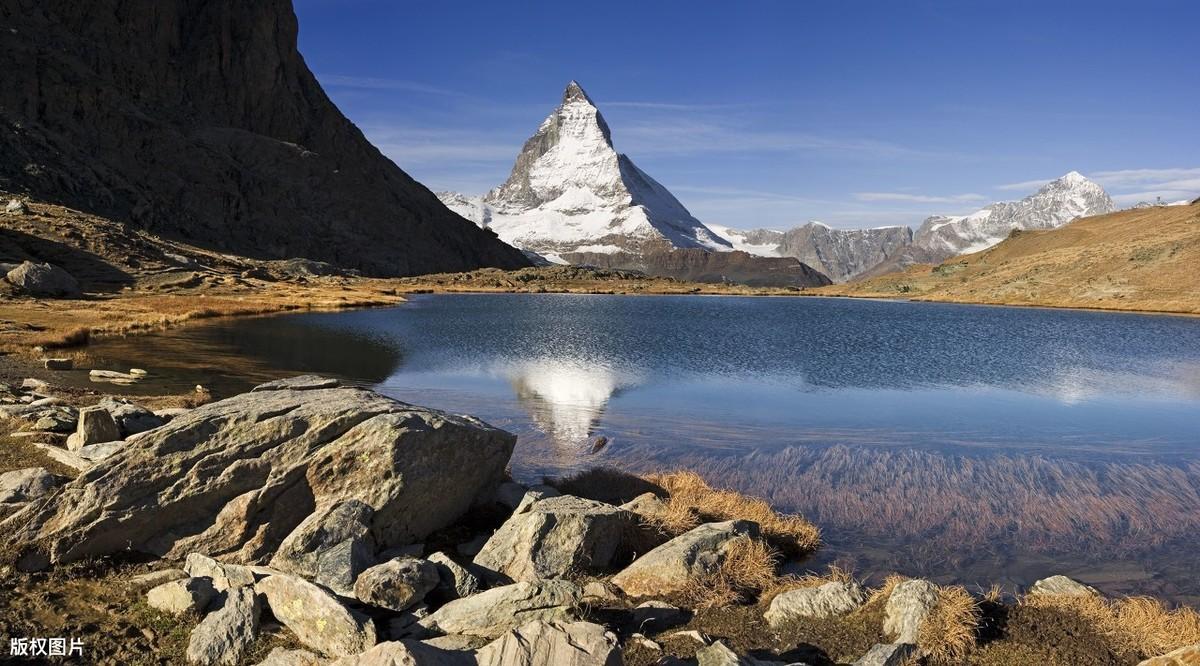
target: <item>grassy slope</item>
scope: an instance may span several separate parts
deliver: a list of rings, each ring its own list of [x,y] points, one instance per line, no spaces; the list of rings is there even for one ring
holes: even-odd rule
[[[905,297],[917,300],[1171,312],[1200,314],[1200,205],[1137,209],[1082,219],[1056,230],[1020,232],[988,250],[947,260],[939,266],[919,265],[900,272],[858,282],[816,289],[817,294],[865,297]]]

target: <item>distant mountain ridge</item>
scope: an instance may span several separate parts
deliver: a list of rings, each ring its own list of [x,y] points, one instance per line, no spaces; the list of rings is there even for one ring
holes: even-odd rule
[[[440,192],[439,199],[454,211],[497,233],[501,239],[515,246],[554,258],[566,252],[644,252],[683,248],[730,250],[732,245],[702,224],[663,186],[635,165],[629,157],[614,150],[610,129],[596,105],[576,81],[568,83],[560,104],[543,122],[521,150],[506,181],[483,196],[470,196],[453,192]]]
[[[432,193],[380,153],[328,98],[296,49],[298,27],[291,0],[236,2],[232,0],[14,0],[0,4],[0,68],[5,93],[0,104],[0,189],[94,213],[196,245],[258,259],[309,258],[376,275],[405,275],[492,267],[513,268],[529,265],[522,254],[448,210]]]
[[[836,282],[872,277],[899,270],[918,263],[937,263],[954,256],[986,249],[1004,240],[1015,230],[1032,230],[1057,228],[1075,219],[1113,212],[1117,207],[1102,187],[1075,171],[1071,171],[1019,201],[994,203],[966,216],[929,216],[915,232],[903,226],[868,229],[837,229],[815,222],[784,232],[744,231],[722,227],[728,238],[736,238],[752,253],[750,238],[769,243],[756,249],[763,256],[785,256],[794,257],[824,273]]]

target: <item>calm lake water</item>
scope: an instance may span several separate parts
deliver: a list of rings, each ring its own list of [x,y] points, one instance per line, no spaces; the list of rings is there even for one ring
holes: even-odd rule
[[[835,299],[538,295],[438,295],[390,309],[221,321],[144,337],[103,341],[93,350],[103,367],[148,367],[155,378],[140,390],[185,389],[199,382],[225,395],[262,380],[300,371],[335,374],[413,403],[475,415],[520,435],[513,474],[526,481],[600,464],[641,471],[680,467],[698,470],[714,482],[761,495],[782,508],[803,513],[822,527],[829,545],[809,567],[836,561],[866,575],[895,570],[965,583],[1023,585],[1050,573],[1068,573],[1114,594],[1144,592],[1195,603],[1200,597],[1200,407],[1200,318]]]

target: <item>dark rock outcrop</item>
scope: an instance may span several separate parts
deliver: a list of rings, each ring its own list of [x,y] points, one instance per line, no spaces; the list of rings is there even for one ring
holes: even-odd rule
[[[622,253],[565,253],[560,256],[572,264],[611,269],[639,271],[649,275],[703,283],[736,283],[750,286],[793,287],[816,287],[832,284],[829,278],[798,260],[788,257],[762,257],[740,251],[714,252],[693,248],[649,252],[642,254]]]
[[[378,275],[406,275],[492,266],[509,268],[530,265],[521,253],[445,208],[434,195],[381,154],[329,100],[297,51],[297,22],[290,0],[243,2],[236,0],[11,0],[0,5],[0,66],[5,94],[0,103],[0,188],[132,223],[160,234],[255,258],[307,257]]]

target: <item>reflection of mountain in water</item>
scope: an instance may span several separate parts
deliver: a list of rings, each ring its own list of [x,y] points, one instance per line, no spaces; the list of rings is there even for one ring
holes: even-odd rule
[[[567,360],[543,360],[517,364],[505,370],[517,395],[518,400],[529,412],[537,428],[561,446],[578,446],[588,441],[608,402],[617,391],[629,384],[629,380],[610,368],[592,363]]]

